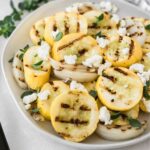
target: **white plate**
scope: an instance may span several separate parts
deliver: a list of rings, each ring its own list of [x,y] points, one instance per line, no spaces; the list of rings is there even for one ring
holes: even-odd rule
[[[41,136],[43,136],[43,141],[45,137],[46,138],[49,138],[54,140],[60,143],[82,149],[109,149],[123,147],[138,143],[150,137],[150,125],[143,135],[134,139],[126,141],[115,142],[109,141],[102,139],[96,135],[95,134],[89,137],[88,139],[81,143],[75,143],[67,141],[64,140],[55,133],[49,122],[45,123],[39,123],[33,120],[31,116],[28,114],[24,108],[24,106],[20,97],[22,91],[18,86],[15,81],[12,74],[12,67],[8,62],[9,59],[14,55],[17,50],[23,47],[28,43],[30,43],[29,32],[30,29],[33,23],[38,20],[42,18],[53,14],[60,11],[64,10],[64,8],[76,2],[83,2],[88,0],[55,0],[57,1],[50,2],[46,4],[38,9],[25,19],[22,22],[13,33],[7,43],[3,51],[2,58],[2,68],[5,79],[10,92],[13,98],[13,99],[20,111],[23,115],[30,123],[34,128],[33,127],[33,131],[35,129],[39,132],[41,132]],[[122,17],[125,16],[133,16],[149,18],[150,16],[137,8],[121,0],[112,0],[119,8],[119,13]],[[149,122],[150,124],[150,119],[148,116],[144,115]],[[98,0],[90,0],[94,2],[98,2]]]

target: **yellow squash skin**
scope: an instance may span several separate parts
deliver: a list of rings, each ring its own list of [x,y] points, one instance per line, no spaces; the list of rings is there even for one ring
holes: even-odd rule
[[[76,55],[78,56],[77,60],[77,64],[82,64],[82,62],[93,55],[99,54],[100,56],[101,51],[100,47],[98,45],[96,40],[90,36],[85,35],[81,33],[73,33],[65,36],[59,41],[54,44],[52,51],[52,56],[55,60],[60,61],[64,61],[64,56],[67,55]],[[86,52],[82,53],[80,52],[84,50]]]
[[[121,49],[125,48],[124,45],[126,44],[120,44],[122,43],[118,40],[120,39],[111,42],[105,49],[103,49],[104,58],[110,62],[111,62],[113,66],[118,67],[128,67],[133,64],[141,60],[142,58],[142,49],[140,44],[135,40],[128,37],[121,37],[124,39],[131,41],[132,45],[133,46],[128,45],[129,47],[129,54],[121,54],[121,50],[118,51],[118,46]]]
[[[47,42],[51,45],[53,45],[55,41],[55,40],[51,33],[55,30],[59,30],[58,31],[63,33],[63,35],[69,34],[72,33],[80,32],[84,34],[87,34],[87,21],[85,17],[81,15],[74,13],[61,12],[57,13],[53,16],[51,16],[46,24],[45,30],[44,33],[44,37]]]
[[[61,136],[67,140],[75,142],[80,142],[82,141],[92,134],[95,130],[97,126],[98,120],[98,110],[97,105],[93,97],[91,96],[86,92],[75,90],[59,95],[52,104],[51,109],[51,119],[52,125],[57,133]]]
[[[50,108],[52,103],[58,95],[59,95],[68,91],[69,91],[69,86],[64,83],[65,82],[59,81],[55,80],[57,81],[52,81],[49,83],[44,84],[41,90],[41,92],[47,90],[50,92],[50,95],[47,100],[40,100],[38,97],[37,103],[37,107],[39,108],[41,115],[43,115],[46,119],[50,120],[51,116],[50,112]]]
[[[32,66],[34,58],[34,57],[37,53],[37,50],[38,46],[34,46],[30,48],[25,54],[23,59],[23,63],[25,76],[25,80],[28,86],[32,89],[37,90],[42,87],[45,83],[49,81],[51,69],[50,63],[48,62],[44,62],[43,67],[43,68],[39,70],[35,70]]]
[[[96,89],[98,93],[99,98],[103,104],[104,105],[108,107],[109,109],[117,111],[127,111],[131,109],[137,105],[140,101],[142,97],[143,93],[143,85],[141,81],[137,75],[133,72],[127,69],[122,67],[117,67],[119,68],[109,68],[105,70],[103,76],[100,76],[97,81],[96,85]]]

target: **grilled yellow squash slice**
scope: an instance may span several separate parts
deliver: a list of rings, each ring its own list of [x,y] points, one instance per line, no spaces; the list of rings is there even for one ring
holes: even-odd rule
[[[52,81],[49,83],[44,84],[44,85],[41,90],[42,93],[43,91],[47,90],[51,93],[50,94],[47,100],[42,100],[39,98],[38,97],[37,103],[37,107],[39,108],[41,115],[43,115],[46,119],[50,120],[51,117],[50,112],[50,108],[52,103],[58,95],[59,95],[68,91],[69,91],[69,86],[64,83],[65,82],[59,81]]]
[[[81,15],[74,13],[73,13],[62,12],[58,13],[54,16],[50,17],[50,18],[46,25],[44,35],[46,41],[51,45],[53,45],[55,41],[55,39],[52,34],[53,31],[57,31],[58,29],[58,31],[63,33],[63,35],[65,35],[71,33],[81,32],[82,33],[87,34],[87,21],[85,17]]]
[[[47,17],[45,18],[40,20],[35,23],[32,27],[30,31],[30,35],[31,41],[34,43],[32,44],[39,45],[40,42],[44,39],[44,35],[45,27],[46,24],[49,19],[49,17]]]
[[[98,45],[96,40],[90,36],[85,35],[81,33],[73,33],[65,36],[59,41],[54,44],[52,51],[52,56],[55,60],[63,62],[64,60],[64,56],[67,55],[76,55],[77,57],[77,59],[76,64],[80,64],[88,58],[92,56],[97,54],[100,55],[100,51],[101,51],[100,47]]]
[[[121,67],[117,67],[113,68],[109,68],[104,71],[102,76],[100,76],[96,84],[96,89],[98,93],[99,98],[103,104],[109,108],[109,109],[117,111],[126,111],[131,109],[139,103],[142,97],[143,91],[143,85],[141,81],[137,75],[131,71],[125,68]]]
[[[136,62],[140,61],[142,57],[142,49],[139,43],[136,41],[126,36],[119,36],[117,40],[111,41],[108,46],[104,49],[103,50],[104,58],[113,64],[113,66],[122,67],[127,67],[135,63]]]
[[[29,87],[30,88],[36,90],[42,87],[45,83],[49,81],[51,69],[49,61],[42,61],[38,58],[37,53],[37,49],[38,51],[39,46],[34,46],[30,48],[25,54],[23,60],[24,72],[25,76],[25,80],[27,84]],[[38,68],[35,68],[33,67],[34,63],[35,65],[36,63]],[[39,63],[41,64],[38,65],[38,63]]]
[[[63,94],[59,95],[54,101],[51,106],[51,119],[52,125],[57,133],[61,136],[67,140],[71,141],[78,142],[82,141],[92,134],[96,129],[98,121],[98,110],[97,105],[93,97],[91,96],[86,92],[75,90],[74,90]]]

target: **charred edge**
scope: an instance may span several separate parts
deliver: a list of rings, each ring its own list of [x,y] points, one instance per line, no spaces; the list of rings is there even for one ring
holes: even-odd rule
[[[131,42],[129,52],[129,59],[131,57],[133,52],[134,46],[134,41],[132,39]]]
[[[113,82],[116,82],[117,79],[115,77],[107,75],[108,74],[103,74],[103,78],[104,77],[108,79]]]
[[[89,11],[93,10],[93,8],[89,6],[85,6],[83,10],[83,8],[81,9],[82,8],[78,8],[79,14],[83,15],[84,14]]]
[[[87,35],[82,35],[82,36],[76,39],[75,39],[67,44],[60,46],[58,50],[61,50],[72,45],[76,42],[80,40],[86,36]]]
[[[56,122],[67,123],[77,125],[83,125],[88,123],[88,121],[80,121],[79,119],[75,119],[65,120],[61,119],[58,117],[56,117],[55,120]]]
[[[53,25],[53,31],[56,31],[57,29],[56,20],[55,23]]]
[[[69,108],[70,109],[71,108],[69,104],[61,103],[61,108],[65,108],[65,109]]]
[[[114,70],[124,75],[128,75],[128,73],[123,70],[119,68],[114,68]]]
[[[126,28],[128,30],[134,26],[132,25],[131,25]]]
[[[16,66],[16,70],[17,69],[21,71],[22,71],[24,70],[20,67]]]
[[[132,34],[131,33],[129,37],[132,37],[138,35],[136,36],[140,36],[144,34],[141,32],[141,33],[136,32]]]
[[[63,137],[69,137],[67,138],[71,137],[71,135],[66,133],[60,132],[58,132],[59,135]]]
[[[68,17],[69,16],[65,15],[65,22],[64,20],[65,32],[63,33],[68,34],[69,32],[69,26],[68,21]]]
[[[17,78],[20,80],[18,81],[25,82],[25,80],[21,78]]]
[[[56,91],[58,90],[58,87],[53,87],[55,92]]]
[[[29,67],[29,65],[25,64],[25,67]]]
[[[82,49],[78,52],[80,55],[80,56],[85,54],[87,51],[86,49]]]
[[[54,85],[53,81],[49,81],[50,84],[53,85]]]
[[[150,44],[150,42],[146,41],[145,44]]]
[[[118,48],[115,52],[116,60],[116,62],[119,58],[119,52]]]
[[[116,91],[114,91],[110,89],[107,87],[105,87],[106,90],[113,95],[116,94]]]
[[[82,105],[81,107],[80,105],[80,110],[85,111],[91,111],[90,107],[89,109],[88,106]]]

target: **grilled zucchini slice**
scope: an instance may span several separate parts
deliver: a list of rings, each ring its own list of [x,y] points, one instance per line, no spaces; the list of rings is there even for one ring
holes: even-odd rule
[[[142,49],[139,43],[135,40],[130,38],[131,37],[123,36],[118,36],[120,37],[116,40],[110,42],[106,49],[103,49],[104,58],[113,64],[113,66],[122,67],[127,67],[141,60],[142,56]]]
[[[43,62],[38,58],[37,53],[39,46],[34,46],[30,48],[25,54],[23,60],[24,71],[25,79],[26,82],[29,87],[30,88],[36,90],[40,88],[46,83],[48,82],[50,77],[51,67],[49,61],[43,61]],[[39,68],[35,69],[33,66],[33,64],[39,63],[39,62],[43,63],[39,65]]]
[[[67,140],[71,141],[78,142],[82,141],[92,134],[96,129],[98,121],[98,110],[97,105],[93,97],[91,96],[86,92],[75,90],[71,91],[69,91],[66,93],[59,95],[53,102],[51,106],[51,119],[52,125],[57,133],[61,136]]]
[[[44,35],[46,41],[51,45],[53,45],[55,41],[55,40],[52,34],[53,31],[57,31],[58,29],[58,31],[63,33],[63,35],[67,35],[65,34],[80,32],[84,34],[87,34],[87,21],[85,17],[81,15],[75,13],[71,13],[61,12],[59,13],[58,13],[54,16],[50,17],[50,18],[46,25]]]
[[[100,55],[101,51],[100,47],[98,45],[96,40],[90,36],[85,35],[81,33],[73,33],[65,36],[59,41],[54,44],[52,51],[52,56],[55,60],[63,62],[64,60],[64,56],[67,55],[76,55],[77,57],[77,59],[76,64],[80,64],[88,58],[94,55]]]
[[[142,97],[143,93],[143,85],[141,81],[137,75],[131,71],[125,68],[121,67],[117,67],[113,68],[109,68],[104,71],[102,76],[100,76],[96,84],[96,89],[98,93],[99,98],[103,104],[109,108],[109,109],[117,111],[126,111],[131,109],[139,103]]]
[[[37,103],[37,107],[39,108],[41,115],[43,115],[46,119],[50,120],[51,117],[50,112],[50,108],[52,103],[58,95],[59,95],[68,91],[69,91],[69,86],[64,83],[65,82],[59,81],[52,81],[49,83],[44,84],[40,92],[42,92],[46,90],[48,90],[50,93],[50,95],[47,100],[42,100],[38,98]]]

